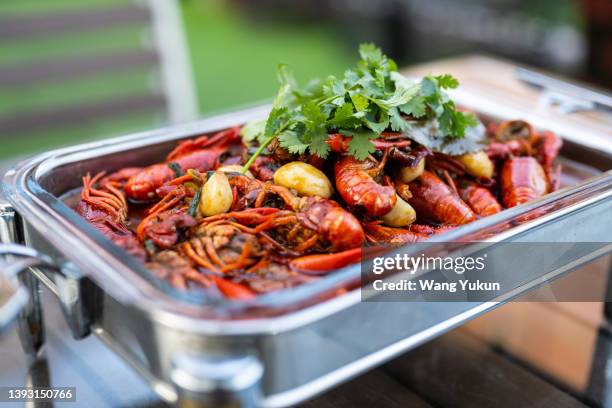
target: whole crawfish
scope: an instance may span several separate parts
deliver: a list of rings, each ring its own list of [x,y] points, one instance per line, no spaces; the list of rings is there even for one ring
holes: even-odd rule
[[[554,191],[558,188],[560,181],[560,165],[553,171],[553,163],[562,147],[562,140],[552,132],[547,131],[539,133],[527,122],[519,120],[513,120],[500,123],[496,128],[492,129],[494,140],[489,146],[487,150],[488,155],[493,159],[506,159],[515,156],[532,156],[539,162],[545,173],[549,186],[548,191]]]
[[[413,206],[418,215],[439,223],[446,225],[459,225],[468,223],[476,220],[476,216],[467,204],[446,184],[434,174],[428,171],[424,171],[418,178],[408,184],[412,197],[408,199],[409,204]]]
[[[341,239],[337,234],[347,233],[346,226],[353,223],[343,218],[347,215],[323,208],[330,204],[319,197],[312,197],[295,201],[289,196],[292,206],[304,212],[298,212],[268,208],[252,208],[205,218],[202,222],[200,237],[193,239],[182,245],[183,251],[199,265],[208,269],[228,273],[241,268],[246,274],[266,274],[268,280],[272,279],[269,275],[269,267],[276,264],[270,261],[271,254],[283,254],[289,257],[294,257],[289,264],[291,268],[303,272],[318,271],[317,274],[358,261],[363,240],[359,240],[359,233],[364,234],[357,222],[357,233]],[[331,245],[332,251],[347,245],[353,248],[330,254],[318,254],[299,256],[304,252],[321,249],[328,251]],[[257,293],[264,289],[252,286],[265,286],[260,279],[251,279],[249,284]],[[294,276],[288,284],[292,285],[297,277],[291,272],[276,266],[277,272]],[[331,217],[335,219],[336,225],[329,225]],[[272,285],[281,285],[279,281]],[[316,220],[321,225],[315,225]]]
[[[505,207],[513,207],[520,204],[528,202],[545,194],[549,191],[549,184],[545,173],[541,166],[535,158],[527,156],[525,157],[514,157],[505,161],[501,171],[500,180],[502,200]]]
[[[382,216],[390,212],[396,202],[396,194],[393,185],[381,185],[376,180],[382,172],[384,168],[385,158],[379,164],[371,160],[360,161],[351,156],[342,156],[335,164],[334,168],[335,172],[336,186],[338,192],[344,201],[350,206],[359,209],[369,216],[374,217]]]
[[[285,187],[250,179],[244,176],[235,176],[230,179],[230,183],[243,198],[237,200],[236,209],[242,209],[248,206],[257,207],[218,216],[223,218],[230,217],[250,225],[257,225],[250,231],[264,234],[266,241],[273,246],[274,250],[290,256],[297,256],[309,252],[336,252],[331,254],[318,254],[295,260],[292,264],[296,269],[330,270],[350,259],[356,261],[354,250],[351,258],[342,252],[359,247],[365,240],[365,235],[359,221],[350,213],[333,201],[318,196],[298,197]],[[248,214],[257,211],[254,215],[242,216],[242,212]],[[265,209],[268,214],[259,213]],[[269,208],[259,208],[265,205]]]
[[[213,284],[223,295],[231,299],[248,299],[254,297],[255,293],[244,285],[213,274],[223,272],[241,270],[247,265],[246,258],[261,250],[257,243],[253,246],[249,236],[234,230],[231,226],[210,225],[201,225],[190,232],[191,238],[176,247],[180,249],[180,253],[175,250],[163,250],[154,254],[147,266],[156,273],[159,277],[168,279],[176,287],[183,288],[187,286],[187,282],[193,282],[207,288]],[[178,239],[178,233],[177,228],[188,228],[197,226],[194,218],[185,213],[185,209],[178,205],[171,209],[159,210],[153,213],[153,218],[144,223],[140,231],[144,237],[152,240],[157,247],[164,248],[174,247]],[[197,270],[198,266],[206,269],[206,274]]]
[[[154,199],[156,189],[177,176],[174,170],[170,167],[170,163],[175,163],[179,170],[183,173],[189,169],[195,169],[199,171],[206,171],[214,169],[218,164],[219,157],[228,150],[229,146],[240,141],[239,128],[235,127],[218,133],[211,137],[205,136],[182,142],[168,155],[165,162],[152,165],[147,167],[130,177],[125,187],[125,191],[128,197],[135,200],[146,201]]]
[[[343,208],[334,201],[317,196],[298,197],[287,188],[253,179],[240,175],[230,177],[230,185],[236,189],[236,197],[234,209],[241,209],[249,207],[276,207],[281,209],[290,210],[296,222],[292,223],[287,222],[283,226],[287,229],[291,223],[291,231],[287,231],[287,237],[301,238],[306,241],[320,244],[334,252],[353,248],[362,244],[365,238],[362,228],[355,216]],[[300,250],[306,249],[302,245]],[[283,213],[285,219],[287,214]]]
[[[89,173],[83,177],[83,187],[81,193],[81,199],[76,208],[76,212],[103,234],[136,258],[144,262],[145,258],[145,252],[134,235],[128,228],[126,224],[127,216],[127,203],[123,194],[113,180],[107,179],[104,184],[98,182],[104,177],[105,173],[101,172],[92,178]],[[99,188],[95,188],[95,184],[100,184]]]
[[[295,208],[298,212],[297,217],[301,224],[314,231],[329,245],[332,252],[341,251],[358,247],[364,242],[365,236],[362,228],[358,220],[350,213],[344,209],[335,202],[318,196],[302,197]]]
[[[473,182],[467,181],[463,181],[459,189],[459,193],[464,202],[467,203],[478,216],[483,217],[492,215],[502,211],[502,207],[490,190]]]

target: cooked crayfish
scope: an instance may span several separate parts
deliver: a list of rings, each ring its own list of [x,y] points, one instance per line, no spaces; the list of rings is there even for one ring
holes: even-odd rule
[[[326,141],[330,149],[329,158],[323,159],[309,153],[293,154],[282,148],[277,138],[268,145],[270,154],[259,156],[243,174],[243,164],[248,162],[249,146],[239,145],[239,127],[180,143],[163,162],[146,167],[125,168],[106,176],[102,173],[83,176],[83,188],[77,212],[106,236],[143,262],[158,277],[178,288],[200,287],[212,296],[246,300],[263,293],[288,288],[318,279],[329,272],[366,259],[390,244],[405,245],[424,241],[465,224],[539,197],[555,189],[559,182],[559,168],[554,161],[561,147],[561,140],[551,132],[538,132],[525,121],[508,121],[489,126],[490,145],[484,150],[465,152],[459,155],[446,155],[408,139],[410,133],[385,132],[373,142],[373,152],[361,161],[350,155],[351,138],[339,133],[330,135]]]
[[[262,207],[266,206],[292,210],[291,221],[285,222],[283,226],[286,230],[285,238],[290,242],[297,242],[300,250],[304,251],[319,244],[333,252],[354,248],[362,244],[365,238],[363,231],[356,217],[332,200],[317,196],[298,197],[287,188],[269,183],[265,183],[239,175],[231,178],[230,183],[243,198],[232,208]]]
[[[376,180],[382,173],[384,169],[385,159],[378,163],[371,160],[360,161],[351,156],[343,156],[334,165],[337,191],[342,198],[349,206],[364,212],[368,216],[375,217],[382,216],[391,211],[396,201],[396,195],[394,187],[387,181],[387,185],[379,184]]]
[[[525,157],[515,157],[507,160],[504,164],[500,175],[502,200],[505,206],[509,208],[530,201],[547,193],[549,189],[547,178],[544,171],[536,159],[532,157],[527,156]]]
[[[127,214],[128,209],[125,197],[121,191],[111,182],[107,181],[104,185],[99,188],[95,188],[95,185],[104,177],[105,173],[101,172],[92,178],[89,173],[83,177],[83,188],[81,192],[81,199],[76,208],[77,213],[85,219],[99,231],[133,256],[140,260],[144,261],[145,257],[145,252],[134,235],[128,228],[126,224]]]
[[[459,225],[468,223],[476,220],[476,216],[467,204],[462,201],[458,194],[434,174],[428,171],[424,171],[423,174],[409,184],[409,188],[412,195],[408,202],[412,205],[419,215],[435,222],[447,225]]]
[[[214,169],[219,163],[219,158],[231,145],[240,142],[239,128],[235,127],[218,133],[211,137],[203,136],[193,140],[188,140],[181,143],[168,155],[164,163],[155,164],[145,168],[130,177],[125,187],[125,192],[129,198],[140,201],[147,201],[156,198],[156,189],[189,169],[194,169],[202,172]]]
[[[468,182],[470,181],[461,183],[463,184],[459,189],[460,196],[472,209],[479,217],[484,217],[492,215],[502,211],[502,207],[490,190],[474,182]]]

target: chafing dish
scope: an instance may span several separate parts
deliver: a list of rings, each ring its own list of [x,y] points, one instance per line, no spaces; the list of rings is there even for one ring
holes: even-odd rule
[[[362,302],[359,288],[336,297],[330,295],[337,288],[358,281],[361,272],[358,264],[339,270],[316,282],[244,302],[205,299],[197,293],[184,293],[170,288],[86,223],[63,202],[61,197],[79,186],[81,174],[150,163],[161,159],[178,140],[215,131],[265,115],[268,107],[258,107],[185,124],[52,151],[21,163],[4,176],[3,193],[9,203],[0,208],[2,241],[2,252],[11,256],[3,273],[9,277],[2,316],[6,322],[20,306],[25,307],[18,319],[25,351],[35,356],[44,340],[40,308],[36,298],[41,282],[57,295],[75,339],[94,334],[138,371],[164,400],[183,405],[210,405],[237,404],[276,407],[298,403],[385,361],[499,305],[499,301],[434,303]],[[539,93],[519,88],[530,96],[520,100],[515,91],[490,88],[463,78],[463,86],[454,96],[459,103],[495,119],[521,117],[541,128],[555,131],[566,140],[562,154],[567,174],[576,184],[534,201],[478,221],[443,235],[445,242],[485,239],[493,243],[524,239],[549,242],[568,240],[610,242],[609,219],[612,209],[612,149],[608,140],[611,117],[574,116],[554,110],[549,105],[536,109]],[[566,272],[569,267],[543,273],[517,290],[513,296]],[[606,252],[577,254],[570,267],[576,267]],[[509,65],[483,58],[479,63],[494,64],[500,72],[511,69]],[[13,277],[26,268],[30,273],[19,274],[21,286],[30,293],[29,301]],[[475,62],[467,58],[464,68]]]

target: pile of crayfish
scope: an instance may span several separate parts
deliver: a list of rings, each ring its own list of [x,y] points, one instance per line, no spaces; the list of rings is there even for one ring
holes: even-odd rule
[[[249,299],[259,294],[290,287],[318,279],[327,272],[359,261],[363,245],[386,243],[414,243],[542,196],[559,187],[561,169],[554,161],[561,147],[561,140],[551,132],[538,132],[527,122],[515,120],[487,124],[488,147],[480,151],[454,156],[434,152],[401,133],[385,132],[373,142],[376,149],[366,160],[358,160],[347,153],[349,137],[338,134],[330,135],[328,141],[332,154],[324,160],[314,156],[291,154],[274,143],[246,169],[248,149],[241,141],[239,127],[181,142],[162,162],[142,168],[125,168],[109,174],[84,175],[80,202],[75,210],[103,234],[143,263],[155,274],[178,288],[203,287],[231,299]]]

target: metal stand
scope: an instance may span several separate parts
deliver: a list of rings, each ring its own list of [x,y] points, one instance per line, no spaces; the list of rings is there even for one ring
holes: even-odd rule
[[[82,292],[89,289],[91,282],[83,277],[71,264],[58,265],[53,259],[35,250],[18,244],[22,242],[19,232],[17,214],[9,204],[0,202],[0,255],[4,256],[6,263],[0,267],[0,299],[7,299],[0,302],[0,331],[17,319],[20,340],[24,350],[32,362],[38,358],[45,339],[43,318],[40,303],[40,281],[30,271],[34,268],[42,268],[50,274],[36,269],[36,273],[46,276],[44,282],[60,301],[62,311],[75,339],[82,339],[90,333],[90,308],[82,302],[88,296],[82,296]]]
[[[180,355],[174,359],[171,377],[178,394],[178,405],[182,407],[255,407],[260,396],[260,383],[263,372],[263,368],[258,359],[253,356],[238,356],[234,358],[221,357],[215,358],[187,355]]]
[[[612,299],[612,256],[609,262],[609,270],[606,291],[604,297],[604,316],[608,322],[608,323],[612,323],[612,301],[607,301]]]

